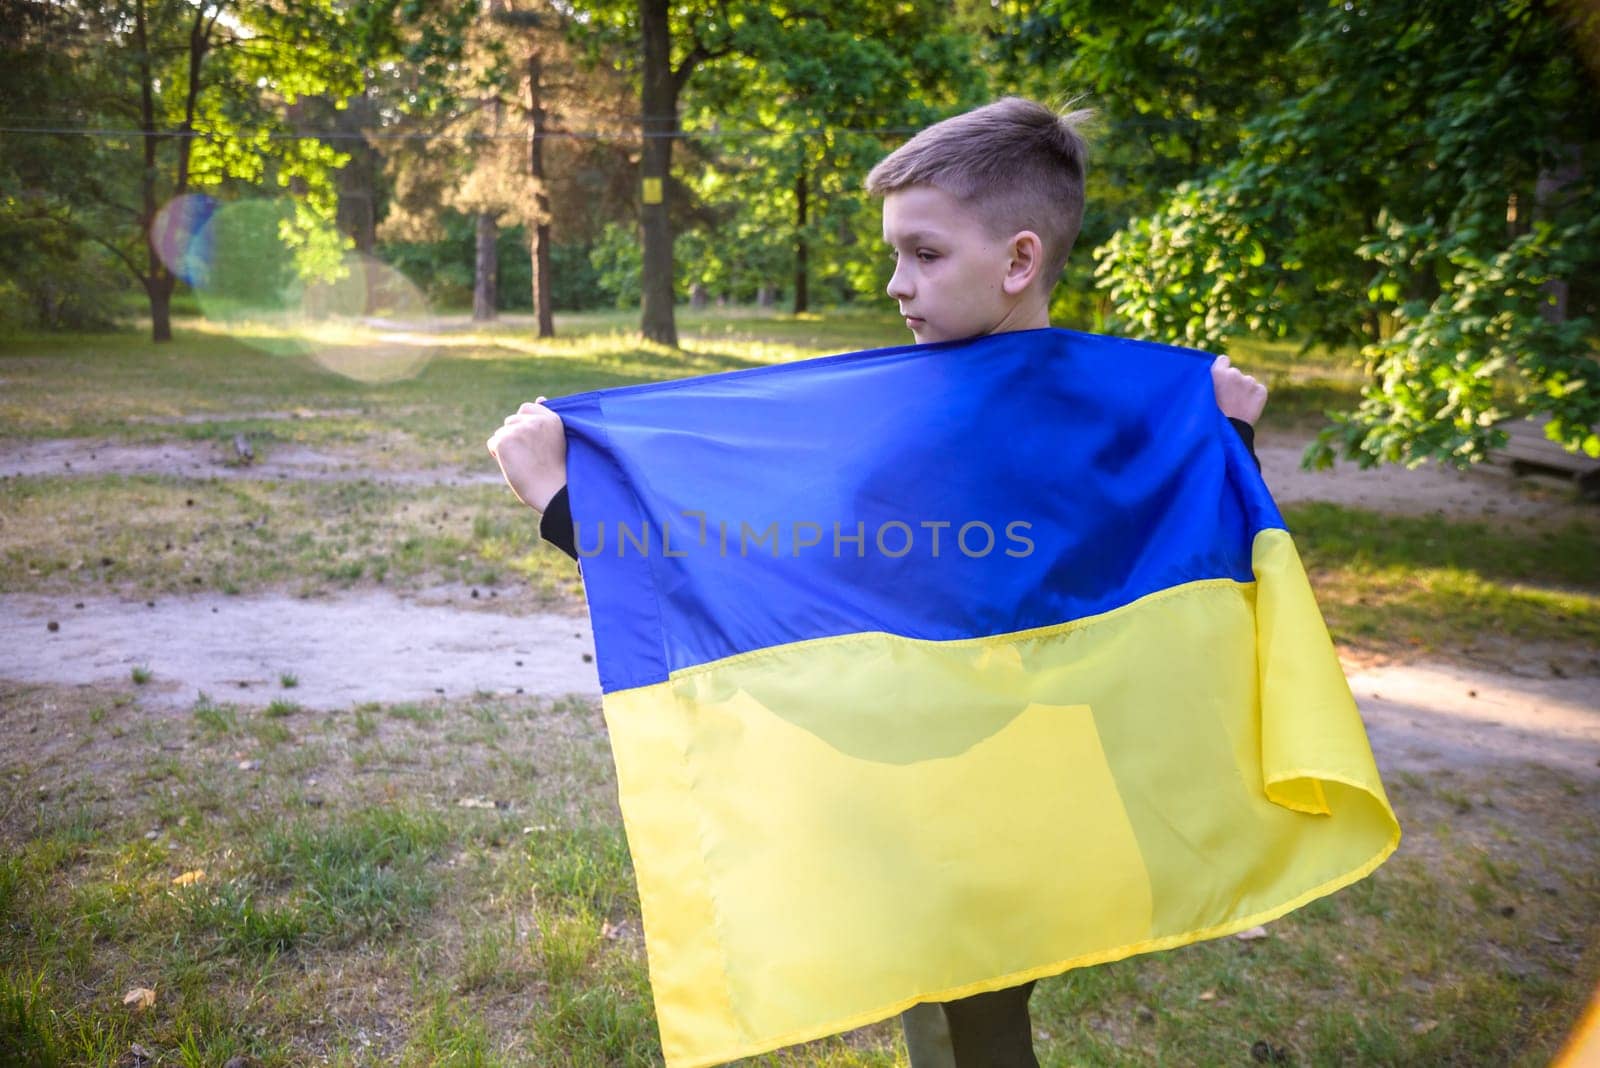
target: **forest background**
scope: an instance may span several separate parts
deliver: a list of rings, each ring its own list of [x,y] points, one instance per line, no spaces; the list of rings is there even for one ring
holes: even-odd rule
[[[671,4],[665,1],[342,0],[0,0],[0,322],[10,329],[84,329],[141,316],[158,342],[206,283],[242,300],[349,273],[352,253],[395,269],[437,310],[530,311],[546,337],[557,309],[638,308],[643,338],[675,346],[677,304],[746,303],[796,312],[881,301],[890,264],[862,178],[876,160],[925,124],[1010,92],[1096,109],[1087,222],[1052,309],[1056,323],[1223,350],[1236,338],[1284,338],[1359,362],[1367,378],[1362,401],[1335,416],[1311,458],[1347,454],[1363,462],[1482,459],[1508,417],[1534,412],[1555,441],[1600,456],[1600,393],[1592,388],[1600,233],[1600,114],[1592,106],[1600,64],[1595,5],[1574,0],[1415,0],[1386,4],[1285,0],[1171,4],[1142,0],[902,0],[892,3]],[[190,253],[205,233],[204,273]]]

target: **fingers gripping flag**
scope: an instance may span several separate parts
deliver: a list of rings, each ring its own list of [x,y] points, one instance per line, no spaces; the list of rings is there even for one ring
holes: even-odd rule
[[[670,1066],[715,1064],[883,1019],[920,1001],[955,999],[1079,967],[1228,934],[1272,919],[1370,874],[1400,838],[1360,720],[1292,541],[1246,450],[1216,408],[1204,353],[1051,329],[937,345],[894,348],[577,395],[551,403],[567,425],[569,490],[665,1058]]]

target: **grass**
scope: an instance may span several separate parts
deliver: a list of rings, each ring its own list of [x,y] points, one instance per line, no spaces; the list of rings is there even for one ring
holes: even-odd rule
[[[0,482],[0,508],[8,518],[8,539],[0,559],[0,583],[10,590],[48,592],[89,589],[143,594],[197,592],[244,593],[287,585],[303,594],[359,586],[419,587],[445,582],[497,585],[503,576],[552,601],[575,593],[577,576],[568,559],[538,539],[536,517],[499,486],[416,486],[369,482],[259,482],[197,483],[160,477],[21,478]]]
[[[391,466],[479,465],[485,460],[481,442],[515,404],[539,394],[555,396],[613,385],[725,370],[910,340],[893,316],[879,311],[815,317],[751,317],[685,313],[680,315],[681,351],[641,343],[626,316],[590,314],[560,318],[556,340],[528,340],[524,328],[507,325],[458,329],[438,338],[430,359],[415,376],[388,383],[365,383],[329,372],[307,356],[274,355],[275,335],[227,333],[200,320],[180,321],[173,343],[157,346],[135,333],[21,336],[0,341],[0,372],[8,381],[0,404],[0,424],[16,437],[77,437],[111,434],[135,440],[230,440],[245,432],[257,446],[363,443],[389,446]]]
[[[282,693],[257,710],[200,695],[176,716],[160,710],[144,664],[114,689],[1,685],[0,812],[0,1063],[118,1063],[137,1042],[169,1063],[480,1065],[639,1065],[659,1062],[638,908],[604,730],[590,702],[493,697],[312,709],[288,698],[301,681],[293,664],[273,668]],[[425,588],[455,582],[507,600],[570,602],[582,596],[571,562],[540,543],[530,515],[498,485],[460,484],[443,476],[492,470],[481,442],[519,400],[905,341],[896,319],[874,311],[800,318],[733,312],[681,316],[683,352],[638,345],[623,314],[561,318],[557,340],[533,341],[522,321],[451,330],[416,377],[379,385],[336,377],[265,330],[230,338],[192,320],[163,348],[130,334],[0,340],[0,419],[10,440],[68,437],[213,448],[220,459],[243,432],[264,460],[287,448],[313,449],[369,465],[375,477],[432,470],[435,481],[214,480],[209,472],[136,477],[44,475],[0,480],[0,589],[67,596]],[[1600,786],[1536,768],[1391,777],[1391,793],[1407,834],[1401,853],[1368,880],[1275,923],[1264,941],[1217,941],[1044,980],[1032,1001],[1041,1059],[1046,1066],[1224,1063],[1545,1064],[1600,974]],[[1333,631],[1345,649],[1474,658],[1495,632],[1592,653],[1600,639],[1600,560],[1591,526],[1538,529],[1398,517],[1312,504],[1287,513]],[[1348,402],[1360,382],[1345,359],[1265,343],[1231,353],[1274,385],[1268,421],[1303,429],[1322,407]],[[905,1064],[898,1026],[892,1021],[750,1063],[835,1068]],[[121,995],[138,985],[158,991],[149,1010],[124,1008]]]
[[[15,479],[0,483],[0,504],[8,518],[8,542],[0,558],[0,584],[10,590],[65,594],[86,589],[147,595],[193,592],[244,593],[287,587],[303,594],[379,586],[407,591],[453,582],[550,604],[581,598],[581,584],[571,561],[538,538],[535,519],[500,486],[417,487],[367,483],[235,483],[198,486],[155,478]],[[1555,529],[1492,527],[1482,523],[1390,516],[1328,504],[1289,507],[1287,515],[1336,638],[1349,645],[1390,653],[1423,650],[1444,655],[1467,655],[1486,629],[1538,641],[1600,645],[1600,561],[1593,524],[1575,523]],[[278,680],[285,689],[299,681],[287,671]]]
[[[236,713],[230,706],[216,704],[206,693],[200,692],[192,708],[192,714],[197,724],[211,735],[226,735],[236,730],[238,725]]]
[[[659,1062],[636,896],[603,732],[588,702],[482,698],[433,704],[427,716],[398,705],[296,714],[297,737],[267,749],[249,733],[266,716],[204,702],[208,722],[227,711],[225,731],[179,717],[150,716],[136,745],[93,718],[107,696],[72,688],[0,690],[0,711],[24,739],[32,722],[78,737],[74,751],[15,749],[3,758],[11,788],[0,808],[0,1051],[25,1063],[110,1063],[136,1042],[176,1063],[218,1063],[237,1054],[264,1068],[294,1064],[646,1065]],[[1594,918],[1600,911],[1600,784],[1535,769],[1392,776],[1391,795],[1408,835],[1400,853],[1368,880],[1273,923],[1265,940],[1224,939],[1042,980],[1031,1004],[1041,1061],[1045,1066],[1252,1063],[1253,1045],[1289,1064],[1546,1064],[1600,973]],[[904,1065],[897,1023],[893,1021],[747,1062],[770,1066]],[[123,1007],[120,996],[135,985],[157,990],[156,1004],[141,1013]],[[462,808],[461,796],[507,798],[508,809]],[[261,757],[261,769],[245,775],[234,766],[240,753]]]
[[[1251,373],[1268,386],[1269,399],[1262,423],[1263,428],[1306,431],[1318,428],[1326,423],[1325,413],[1335,410],[1349,410],[1358,402],[1364,377],[1361,365],[1353,354],[1316,349],[1301,354],[1299,344],[1291,342],[1249,339],[1230,342],[1227,352],[1233,364]]]
[[[246,431],[262,456],[281,446],[326,448],[383,476],[411,469],[493,474],[481,442],[520,399],[773,362],[905,340],[899,322],[881,309],[796,317],[734,309],[682,314],[683,351],[640,344],[621,312],[562,317],[555,340],[529,339],[523,320],[475,326],[462,321],[434,339],[433,356],[416,376],[390,383],[366,383],[331,374],[306,355],[275,355],[286,339],[267,330],[231,337],[201,320],[180,321],[177,342],[157,347],[130,333],[76,337],[23,337],[0,341],[1,415],[11,437],[92,436],[118,441],[230,440]],[[578,575],[568,559],[539,539],[533,517],[499,485],[384,481],[222,480],[173,476],[38,476],[0,480],[0,512],[7,518],[7,538],[0,552],[0,586],[18,592],[141,595],[211,592],[231,596],[284,588],[305,595],[379,586],[405,591],[452,583],[548,605],[582,598]],[[1600,634],[1600,589],[1592,525],[1551,532],[1501,530],[1468,523],[1397,519],[1335,506],[1314,506],[1289,512],[1336,636],[1349,646],[1393,654],[1418,650],[1469,656],[1484,622],[1528,638],[1592,646]],[[1353,399],[1361,377],[1349,356],[1318,352],[1302,358],[1289,343],[1246,342],[1230,354],[1274,384],[1267,422],[1301,427],[1321,408]]]
[[[394,484],[381,476],[418,469],[485,475],[496,470],[482,443],[520,401],[626,383],[743,367],[904,340],[892,316],[856,313],[828,317],[683,315],[681,352],[642,344],[624,330],[625,316],[596,314],[561,321],[562,337],[541,343],[506,325],[450,333],[416,377],[376,385],[332,375],[309,358],[271,354],[273,336],[227,336],[199,320],[179,324],[177,341],[158,347],[131,333],[68,337],[47,335],[0,340],[0,423],[12,439],[74,437],[125,443],[215,442],[197,469],[180,464],[171,476],[40,476],[0,480],[0,512],[8,517],[0,585],[14,591],[75,591],[89,585],[125,593],[214,591],[232,595],[286,584],[305,594],[357,585],[519,582],[545,600],[574,596],[578,582],[568,560],[539,541],[531,515],[499,485]],[[247,434],[261,459],[286,446],[323,450],[371,468],[375,481],[219,481],[209,476],[237,433]]]
[[[1553,643],[1591,650],[1600,645],[1600,561],[1593,524],[1575,522],[1555,529],[1491,527],[1483,523],[1385,515],[1323,503],[1288,507],[1286,514],[1332,633],[1341,644],[1390,654],[1423,652],[1471,657],[1480,643],[1497,635],[1513,635],[1521,643]]]
[[[274,699],[266,707],[263,714],[271,718],[282,718],[291,716],[301,711],[300,706],[293,702],[281,699]]]

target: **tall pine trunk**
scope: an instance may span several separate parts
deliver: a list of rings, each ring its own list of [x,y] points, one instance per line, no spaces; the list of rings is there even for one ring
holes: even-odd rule
[[[476,218],[476,246],[473,309],[473,321],[492,321],[497,315],[498,283],[497,247],[498,227],[496,217],[490,212],[479,212]]]
[[[674,347],[678,345],[674,308],[673,245],[668,199],[672,143],[677,131],[677,87],[671,67],[669,9],[668,0],[639,0],[643,47],[642,112],[643,153],[641,178],[642,290],[641,333],[648,340]]]
[[[807,311],[809,302],[808,287],[808,250],[807,237],[808,209],[808,185],[806,172],[803,165],[795,184],[796,206],[796,231],[793,312],[799,314]]]
[[[529,156],[530,175],[533,180],[536,218],[530,229],[530,254],[532,273],[532,300],[537,318],[539,338],[554,337],[551,289],[550,245],[551,241],[550,214],[550,201],[545,181],[543,146],[546,133],[546,114],[542,102],[542,57],[536,49],[529,56],[528,67],[530,118]]]

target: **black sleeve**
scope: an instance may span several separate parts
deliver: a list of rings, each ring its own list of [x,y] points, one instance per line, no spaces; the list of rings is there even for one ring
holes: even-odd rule
[[[1243,421],[1229,417],[1229,421],[1244,443],[1251,457],[1255,462],[1259,472],[1260,469],[1260,460],[1255,451],[1254,438],[1254,429],[1252,425]]]
[[[575,544],[575,534],[571,514],[567,487],[563,485],[550,500],[540,520],[540,536],[576,561],[577,555]]]

